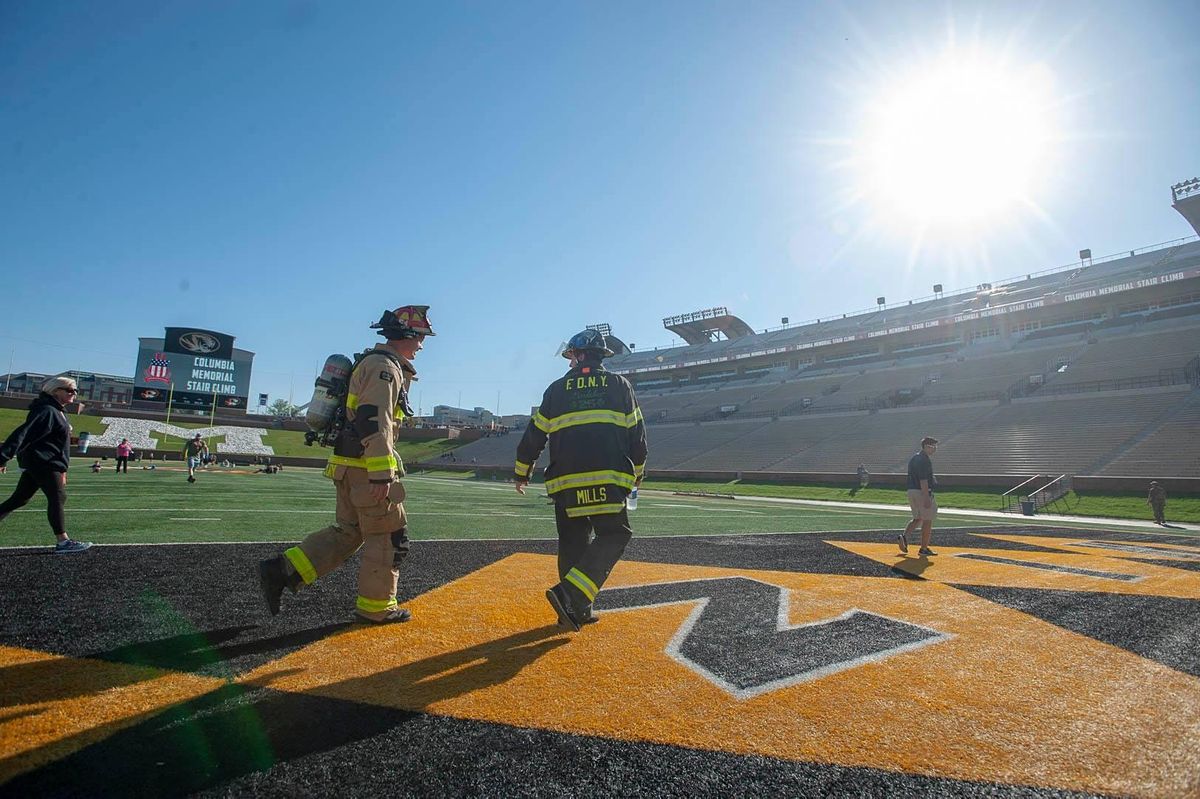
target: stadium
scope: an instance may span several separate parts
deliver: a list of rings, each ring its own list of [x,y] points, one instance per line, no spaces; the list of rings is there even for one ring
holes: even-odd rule
[[[13,598],[3,622],[0,795],[367,794],[380,769],[410,794],[576,794],[581,770],[593,786],[613,792],[679,794],[1196,795],[1200,715],[1196,526],[1070,515],[1088,495],[1139,495],[1152,475],[1185,504],[1200,480],[1200,242],[1192,238],[956,292],[758,332],[722,308],[664,319],[690,345],[639,353],[615,337],[611,368],[635,383],[646,420],[652,460],[634,540],[596,606],[602,622],[572,641],[538,600],[553,563],[553,512],[508,488],[516,436],[417,436],[396,445],[409,462],[409,511],[420,524],[399,597],[415,614],[401,630],[363,628],[345,620],[353,570],[346,567],[292,600],[281,618],[266,616],[249,567],[331,514],[318,455],[291,440],[303,434],[222,410],[215,392],[198,420],[135,407],[76,417],[76,431],[93,430],[94,456],[124,437],[161,456],[157,466],[115,486],[108,472],[73,477],[71,510],[99,540],[86,569],[45,555],[37,503],[7,519],[0,569]],[[908,516],[895,502],[905,459],[929,431],[946,443],[937,460],[952,510],[938,526],[939,560],[896,555],[891,538]],[[196,428],[233,464],[204,472],[195,492],[177,492],[182,465],[170,454]],[[45,622],[61,591],[89,598],[67,625]],[[245,465],[266,455],[294,467],[267,479]],[[857,464],[869,464],[875,489],[853,489]],[[594,671],[596,651],[612,671]]]
[[[655,474],[726,481],[743,478],[842,480],[861,463],[882,476],[898,472],[924,432],[936,430],[943,443],[938,467],[964,484],[1010,488],[1038,474],[1066,489],[1070,483],[1115,489],[1140,487],[1150,478],[1177,479],[1174,487],[1194,492],[1200,473],[1200,405],[1195,389],[1200,383],[1200,243],[1194,237],[1118,254],[981,285],[969,290],[918,299],[858,312],[757,332],[722,307],[664,319],[664,325],[691,343],[670,349],[621,353],[609,367],[633,381],[653,436]],[[511,453],[498,441],[480,441],[457,453],[480,464],[508,467]],[[1173,188],[1180,207],[1184,184]]]
[[[155,4],[137,0],[113,5],[10,3],[2,10],[4,50],[0,206],[4,207],[0,403],[0,797],[952,797],[1197,799],[1200,773],[1200,177],[1183,180],[1196,130],[1195,3],[938,6],[919,3],[365,3]]]

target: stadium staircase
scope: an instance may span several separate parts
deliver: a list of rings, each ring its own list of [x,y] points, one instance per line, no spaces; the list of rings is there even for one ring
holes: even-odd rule
[[[1183,404],[1160,418],[1157,424],[1146,428],[1103,462],[1095,465],[1091,473],[1126,476],[1171,477],[1177,476],[1192,477],[1200,476],[1200,450],[1196,445],[1196,435],[1200,428],[1200,388],[1194,390]]]
[[[1171,421],[1178,419],[1186,423],[1198,421],[1192,412],[1200,408],[1200,392],[1193,391],[1180,405],[1169,406],[1127,439],[1103,455],[1087,465],[1081,473],[1088,474],[1100,474],[1110,464],[1165,428],[1174,430],[1175,426],[1167,427]],[[1164,443],[1160,438],[1155,444]]]

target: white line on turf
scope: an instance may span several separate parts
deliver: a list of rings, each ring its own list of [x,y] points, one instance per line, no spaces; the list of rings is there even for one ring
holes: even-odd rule
[[[635,534],[634,539],[715,538],[728,538],[733,539],[753,537],[798,535],[811,536],[828,536],[851,533],[890,535],[895,533],[895,527],[869,530],[769,531],[745,533],[646,534]],[[281,538],[276,540],[229,541],[194,541],[127,543],[93,544],[97,547],[146,546],[225,545],[279,545],[297,542],[296,538]],[[536,542],[554,542],[554,537],[517,537],[451,538],[414,538],[413,543]],[[50,549],[49,545],[12,545],[0,547],[0,551],[13,550]],[[977,528],[967,527],[940,528],[941,532],[960,531],[977,532]],[[886,543],[895,543],[890,538]]]
[[[710,538],[741,538],[753,536],[816,535],[830,535],[850,531],[822,531],[773,531],[749,533],[647,534],[635,534],[635,539]],[[135,542],[105,544],[96,542],[93,547],[151,546],[222,545],[279,545],[293,543],[298,539],[282,538],[277,540],[234,541],[186,541],[164,542],[160,541],[139,543]],[[446,538],[414,538],[413,543],[467,543],[490,542],[555,542],[553,537],[525,537]],[[44,545],[13,545],[0,547],[0,552],[8,550],[50,549]],[[855,532],[888,534],[895,532],[891,527],[880,530],[855,530]]]

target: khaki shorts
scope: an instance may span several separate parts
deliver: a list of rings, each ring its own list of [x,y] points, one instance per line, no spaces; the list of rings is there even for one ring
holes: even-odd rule
[[[909,504],[912,511],[912,518],[916,520],[933,522],[936,518],[938,509],[936,498],[931,492],[930,497],[930,503],[929,507],[925,507],[924,500],[924,493],[918,489],[909,489],[907,493]]]

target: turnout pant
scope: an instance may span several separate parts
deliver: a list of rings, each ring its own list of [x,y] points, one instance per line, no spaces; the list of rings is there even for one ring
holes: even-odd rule
[[[0,505],[0,520],[15,510],[26,505],[39,489],[45,494],[47,501],[47,515],[50,526],[55,535],[65,535],[65,522],[64,507],[66,499],[66,491],[62,481],[63,473],[59,472],[28,469],[23,471],[11,496]]]
[[[361,548],[363,552],[358,577],[357,613],[378,620],[397,605],[396,597],[400,564],[409,552],[404,505],[405,490],[399,481],[390,484],[387,500],[379,501],[372,497],[366,469],[337,466],[331,468],[336,490],[335,524],[308,535],[298,546],[285,550],[284,557],[290,569],[308,585],[337,568]]]
[[[1165,502],[1163,503],[1151,503],[1152,510],[1157,523],[1164,523],[1165,519],[1164,513],[1165,509]]]
[[[555,503],[555,517],[559,541],[558,554],[558,569],[562,583],[571,594],[572,604],[586,616],[600,589],[621,557],[632,535],[626,510],[622,508],[619,513],[574,517],[568,517],[562,504]]]

